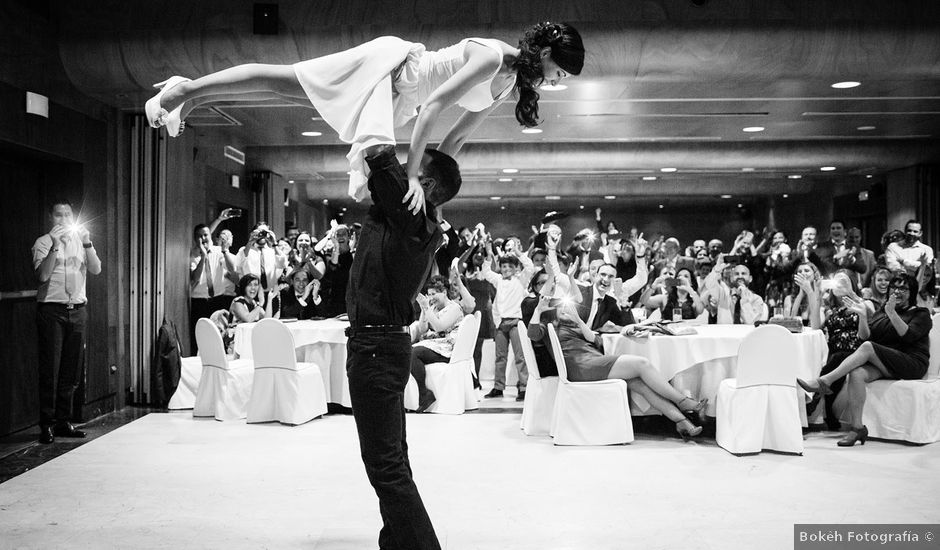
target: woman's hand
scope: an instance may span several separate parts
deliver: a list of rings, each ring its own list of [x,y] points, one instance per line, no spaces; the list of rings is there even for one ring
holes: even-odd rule
[[[854,296],[846,296],[841,299],[843,304],[848,310],[857,314],[862,318],[867,318],[868,308],[863,300]]]
[[[795,274],[794,277],[794,283],[797,284],[800,289],[804,291],[804,293],[809,294],[814,292],[814,280],[810,277],[803,274]]]
[[[898,304],[897,296],[895,292],[890,292],[886,301],[884,308],[886,314],[896,313],[896,308]]]
[[[414,216],[425,209],[425,204],[424,191],[417,176],[413,177],[409,177],[409,185],[407,193],[403,197],[402,203],[407,203],[407,208]]]
[[[426,311],[429,307],[429,300],[427,296],[419,293],[416,298],[416,300],[422,311]]]

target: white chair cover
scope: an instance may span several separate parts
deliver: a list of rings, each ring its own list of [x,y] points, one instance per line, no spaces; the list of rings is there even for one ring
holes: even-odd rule
[[[527,329],[524,322],[518,321],[519,337],[524,357],[529,375],[520,426],[524,433],[529,436],[542,435],[549,435],[559,381],[557,376],[541,378],[535,356],[533,345],[527,335]]]
[[[867,395],[863,413],[863,423],[868,429],[870,437],[922,444],[940,441],[940,354],[940,313],[932,317],[933,324],[930,334],[930,355],[928,371],[922,380],[878,380],[867,385]]]
[[[426,412],[442,414],[462,414],[467,410],[477,409],[479,405],[476,393],[473,388],[472,375],[474,371],[473,354],[480,323],[479,312],[466,316],[457,330],[454,348],[448,363],[434,363],[426,365],[426,385],[434,394],[436,399]],[[408,382],[414,384],[413,379]]]
[[[203,366],[199,356],[181,358],[181,368],[180,379],[176,390],[168,403],[168,410],[176,410],[191,409],[194,407],[195,397],[201,377]]]
[[[554,357],[559,373],[559,379],[550,433],[554,438],[554,445],[603,445],[628,443],[634,440],[627,389],[627,383],[623,380],[605,380],[589,382],[572,382],[568,380],[565,361],[554,325],[548,324],[548,331]]]
[[[320,368],[314,363],[297,363],[293,337],[290,331],[280,320],[270,318],[259,321],[252,331],[252,344],[255,370],[253,387],[247,409],[247,423],[254,423],[276,421],[290,425],[302,424],[327,413],[326,394]]]
[[[736,455],[759,453],[763,449],[799,454],[804,452],[800,412],[803,407],[803,392],[796,387],[796,368],[797,356],[792,334],[785,328],[775,325],[763,325],[742,340],[737,359],[737,377],[723,380],[717,393],[716,441],[718,445]]]
[[[225,354],[222,338],[215,325],[209,319],[201,318],[197,322],[195,331],[199,354],[203,367],[196,394],[193,409],[193,417],[214,417],[217,421],[245,419],[248,399],[251,392],[253,373],[251,361],[243,359],[229,360]]]

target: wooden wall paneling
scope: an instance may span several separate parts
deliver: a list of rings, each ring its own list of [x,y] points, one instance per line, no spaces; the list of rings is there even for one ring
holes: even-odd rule
[[[162,285],[157,287],[163,291],[160,300],[164,308],[164,317],[174,323],[178,329],[184,356],[192,349],[189,336],[189,254],[192,242],[192,229],[196,223],[208,223],[212,221],[202,219],[205,215],[206,187],[204,181],[195,182],[194,174],[193,134],[185,133],[174,139],[164,137],[166,153],[166,173],[164,190],[166,206],[164,217],[165,221],[162,241]]]

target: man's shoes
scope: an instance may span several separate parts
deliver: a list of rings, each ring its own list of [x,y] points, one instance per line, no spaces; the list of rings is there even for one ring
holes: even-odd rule
[[[55,425],[54,430],[54,435],[59,437],[74,438],[85,438],[87,434],[83,431],[75,429],[69,422],[62,422]]]
[[[483,397],[486,398],[499,398],[503,397],[503,390],[498,389],[494,388],[488,393]]]
[[[518,402],[523,402],[525,399],[526,391],[524,390],[519,390],[517,396],[515,400]]]
[[[54,431],[53,426],[49,425],[47,426],[41,426],[40,429],[41,430],[39,439],[39,443],[44,444],[50,444],[54,443]]]
[[[417,413],[422,413],[426,412],[429,407],[435,403],[436,399],[434,394],[431,390],[427,390],[422,393],[419,399],[419,404],[416,410]]]

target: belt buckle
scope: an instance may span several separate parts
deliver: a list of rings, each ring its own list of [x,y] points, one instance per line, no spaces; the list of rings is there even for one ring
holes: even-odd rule
[[[67,303],[66,305],[66,309],[69,310],[74,310],[75,308],[75,304],[71,303]]]

